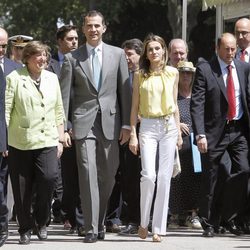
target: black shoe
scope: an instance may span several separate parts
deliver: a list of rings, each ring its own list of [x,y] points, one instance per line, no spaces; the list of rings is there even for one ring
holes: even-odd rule
[[[226,232],[226,228],[222,227],[224,226],[218,226],[220,227],[215,227],[214,229],[214,233],[217,234],[225,234]]]
[[[83,237],[86,236],[84,227],[82,226],[83,227],[79,227],[77,230],[78,235],[79,237]]]
[[[105,232],[103,228],[102,230],[98,231],[98,237],[97,235],[98,240],[104,240],[105,238]]]
[[[128,224],[125,229],[121,230],[122,231],[118,234],[125,235],[134,235],[138,234],[138,226],[133,224]]]
[[[247,220],[246,222],[243,222],[240,226],[240,230],[245,234],[249,235],[250,233],[250,224]]]
[[[38,226],[37,231],[37,237],[38,235],[39,240],[46,240],[47,238],[47,230],[46,225],[44,226]]]
[[[0,233],[0,247],[2,247],[5,243],[8,237],[8,231],[4,231]]]
[[[20,234],[19,244],[27,245],[30,244],[31,232],[27,232],[23,234]]]
[[[243,234],[243,230],[242,232],[241,229],[236,225],[235,224],[233,220],[230,221],[229,220],[226,226],[226,229],[231,233],[238,236]]]
[[[84,239],[84,243],[93,243],[97,242],[97,235],[92,233],[88,233],[85,237]]]
[[[214,231],[213,227],[209,227],[205,228],[205,229],[202,235],[204,237],[214,237]]]

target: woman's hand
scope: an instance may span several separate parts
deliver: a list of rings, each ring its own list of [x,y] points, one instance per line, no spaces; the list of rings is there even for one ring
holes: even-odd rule
[[[181,149],[183,144],[183,140],[181,134],[179,134],[177,140],[177,146],[179,150]]]
[[[190,135],[190,131],[188,125],[184,123],[180,123],[180,127],[181,131],[184,135]]]
[[[137,155],[139,147],[138,140],[136,135],[130,135],[129,148],[132,153],[136,155]]]
[[[3,152],[2,153],[3,158],[4,157],[8,157],[8,150],[7,150]]]
[[[57,150],[57,154],[58,160],[60,158],[63,152],[63,145],[60,141],[57,147],[58,151]]]

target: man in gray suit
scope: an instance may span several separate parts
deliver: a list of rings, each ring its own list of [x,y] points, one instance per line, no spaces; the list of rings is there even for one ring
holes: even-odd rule
[[[115,177],[119,163],[119,154],[118,139],[122,145],[129,139],[130,130],[128,129],[131,105],[131,95],[128,70],[125,54],[122,49],[108,45],[102,41],[102,37],[106,30],[105,20],[102,14],[97,11],[90,11],[85,16],[82,30],[86,38],[86,44],[66,55],[61,72],[61,87],[66,117],[68,116],[69,103],[72,108],[72,114],[73,136],[75,140],[78,168],[81,200],[85,225],[85,230],[86,236],[83,242],[92,243],[97,241],[97,239],[103,240],[105,236],[104,229],[104,222],[107,204],[115,181]],[[66,135],[65,146],[69,146]]]

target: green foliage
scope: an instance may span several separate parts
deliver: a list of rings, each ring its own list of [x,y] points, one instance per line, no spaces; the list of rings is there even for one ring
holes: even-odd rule
[[[0,0],[0,26],[3,26],[8,32],[10,36],[18,34],[32,35],[35,40],[40,40],[46,43],[54,49],[56,43],[55,38],[57,17],[63,18],[66,25],[71,19],[78,28],[80,40],[81,41],[83,37],[81,30],[83,13],[90,9],[96,9],[102,12],[106,19],[108,26],[104,39],[108,43],[120,46],[124,40],[137,37],[142,40],[150,31],[163,37],[167,43],[174,37],[181,37],[181,12],[182,0],[91,0],[59,0],[55,1],[51,0]],[[201,5],[201,1],[193,1],[189,0],[189,5]],[[196,18],[192,10],[190,16]]]
[[[142,40],[144,39],[146,35],[150,32],[160,35],[165,38],[167,42],[172,38],[173,32],[170,26],[168,18],[168,0],[131,0],[123,1],[111,0],[101,1],[101,2],[98,6],[102,11],[105,15],[106,19],[108,23],[108,29],[106,33],[105,39],[111,43],[120,46],[124,40],[132,38],[138,38]]]
[[[53,48],[56,43],[55,38],[57,18],[62,18],[67,25],[71,19],[74,24],[80,27],[82,22],[81,17],[82,13],[86,10],[81,0],[60,0],[56,1],[48,0],[1,0],[0,3],[0,25],[4,27],[8,32],[10,36],[18,34],[22,34],[29,35],[33,36],[35,40],[40,40],[48,44]]]

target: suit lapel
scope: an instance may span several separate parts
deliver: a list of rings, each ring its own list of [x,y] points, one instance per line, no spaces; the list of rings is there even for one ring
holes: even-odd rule
[[[79,62],[80,66],[94,88],[96,88],[93,77],[92,72],[90,65],[90,60],[88,56],[86,45],[86,44],[79,48],[78,53],[76,57],[76,58]]]
[[[60,75],[60,71],[61,69],[60,64],[58,60],[52,58],[50,64],[53,71],[55,73],[59,76]]]
[[[29,76],[22,76],[21,79],[22,77],[23,86],[30,94],[33,97],[37,99],[41,99],[42,96],[41,95],[36,87]]]
[[[37,89],[29,75],[28,70],[27,72],[27,68],[22,69],[24,70],[23,74],[21,74],[22,85],[30,94],[32,96],[37,99],[41,99],[42,97],[38,90]]]
[[[107,46],[104,42],[103,44],[102,61],[102,74],[101,89],[102,87],[102,86],[106,77],[108,70],[110,66],[110,62],[112,61],[112,52],[109,47],[110,46]]]
[[[246,91],[242,91],[245,89],[245,79],[244,74],[245,76],[243,69],[240,64],[242,62],[237,61],[239,60],[234,60],[234,62],[236,69],[237,74],[240,87],[241,93],[244,97],[246,93],[244,92]],[[241,99],[243,100],[246,98]]]
[[[227,101],[227,96],[226,89],[224,81],[221,70],[220,65],[217,58],[214,58],[211,62],[210,64],[211,66],[212,71],[219,86],[222,92],[226,99]]]

